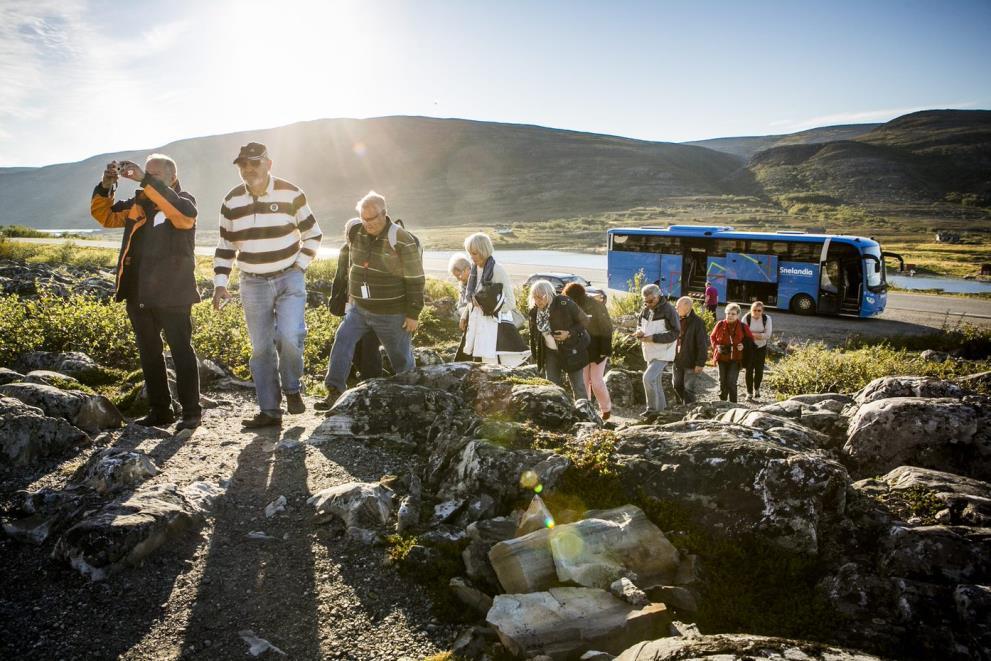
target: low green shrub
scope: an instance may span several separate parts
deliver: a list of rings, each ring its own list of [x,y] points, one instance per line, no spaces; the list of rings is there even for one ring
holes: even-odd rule
[[[949,360],[943,363],[925,361],[917,354],[885,344],[859,349],[832,349],[821,343],[812,343],[800,347],[792,353],[776,362],[767,377],[768,385],[784,398],[800,394],[829,392],[852,393],[861,389],[874,379],[894,375],[908,375],[929,376],[945,379],[988,370],[991,365],[985,361],[965,361]]]

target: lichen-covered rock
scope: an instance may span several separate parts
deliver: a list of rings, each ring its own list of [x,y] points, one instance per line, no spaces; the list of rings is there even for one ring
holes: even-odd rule
[[[133,487],[158,474],[158,468],[150,457],[141,452],[125,450],[120,448],[105,448],[93,454],[84,466],[80,467],[71,480],[72,485],[88,488],[100,495],[118,492]]]
[[[419,386],[442,390],[455,396],[477,414],[491,416],[507,413],[510,406],[510,395],[515,381],[524,380],[533,377],[524,368],[511,368],[495,365],[462,362],[425,366],[392,378],[395,383]]]
[[[62,418],[46,416],[40,408],[26,404],[15,398],[0,396],[0,461],[12,464],[31,464],[40,458],[61,453],[70,448],[89,441],[87,434]]]
[[[930,377],[908,376],[890,376],[875,379],[854,395],[854,402],[859,406],[883,399],[901,397],[944,398],[960,399],[969,392],[958,384],[950,381],[945,381]]]
[[[909,526],[897,525],[892,527],[887,538],[882,541],[881,570],[885,575],[935,583],[962,584],[988,584],[991,580],[991,528],[976,528],[964,526]]]
[[[24,381],[25,376],[19,372],[12,370],[8,368],[0,367],[0,385],[4,385],[9,383],[20,382]]]
[[[641,642],[623,651],[615,661],[671,661],[684,659],[722,661],[749,661],[757,659],[770,659],[786,661],[881,661],[879,657],[855,650],[835,647],[812,642],[743,634],[718,634],[694,637],[669,637],[651,641]]]
[[[534,385],[518,384],[513,386],[510,397],[510,409],[513,419],[520,421],[531,421],[542,428],[554,430],[562,430],[570,428],[573,423],[578,421],[575,408],[571,399],[563,389],[555,385]]]
[[[829,446],[829,438],[823,434],[802,425],[793,420],[760,411],[743,408],[734,408],[717,417],[717,421],[740,425],[768,432],[782,440],[784,445],[793,449],[809,451]]]
[[[704,421],[655,428],[635,427],[618,432],[614,460],[619,484],[628,491],[631,498],[641,495],[649,500],[682,510],[696,525],[717,537],[746,533],[756,534],[787,550],[817,553],[821,534],[834,521],[843,518],[849,476],[842,466],[819,455],[786,448],[769,439],[767,433],[755,429]],[[703,425],[697,431],[669,429],[688,424]]]
[[[353,482],[325,489],[313,495],[307,500],[307,504],[313,506],[319,521],[326,521],[332,518],[336,518],[343,522],[350,537],[365,542],[377,540],[390,525],[395,501],[395,494],[391,489],[380,483],[365,483]]]
[[[47,385],[66,390],[74,390],[79,389],[82,384],[79,381],[72,377],[61,373],[48,370],[34,370],[24,376],[22,382]]]
[[[554,659],[576,659],[589,650],[618,653],[636,641],[663,635],[672,621],[664,604],[654,604],[638,609],[603,590],[586,588],[554,588],[546,592],[523,594],[498,595],[485,620],[497,631],[500,640],[509,652],[519,658],[547,655]]]
[[[197,358],[199,376],[201,385],[206,385],[214,383],[227,377],[226,372],[212,360]]]
[[[969,397],[962,400],[946,398],[932,399],[917,397],[892,397],[868,402],[859,407],[849,423],[848,436],[843,451],[858,475],[875,475],[884,473],[902,465],[911,465],[954,472],[984,480],[991,480],[991,410],[984,398]]]
[[[123,423],[123,417],[111,401],[102,395],[91,395],[78,391],[65,391],[53,386],[37,383],[11,383],[0,387],[0,396],[16,398],[29,405],[38,407],[48,416],[62,418],[83,430],[91,433],[104,429],[120,427]]]
[[[693,406],[684,417],[684,421],[707,420],[714,419],[726,412],[735,409],[738,405],[732,402],[716,400],[712,401],[699,403]]]
[[[645,394],[642,379],[642,372],[611,367],[606,374],[604,379],[614,406],[627,409],[633,409],[638,406],[645,405]]]
[[[93,373],[100,370],[100,366],[90,357],[86,354],[81,352],[67,352],[61,353],[42,351],[34,351],[23,354],[17,359],[12,367],[17,370],[25,373],[37,370],[47,370],[69,375],[77,378],[81,374]]]
[[[901,466],[878,478],[869,478],[857,482],[852,486],[859,491],[885,503],[886,509],[906,521],[917,517],[930,518],[943,524],[991,527],[991,483],[950,473],[911,466]]]
[[[57,542],[52,557],[69,562],[73,567],[93,580],[101,580],[122,566],[137,564],[162,546],[201,524],[213,501],[221,492],[217,487],[203,483],[196,483],[181,489],[174,484],[147,485],[106,505],[96,512],[86,516],[66,531]]]
[[[420,367],[444,364],[444,359],[436,350],[428,348],[414,347],[414,357],[416,366]]]

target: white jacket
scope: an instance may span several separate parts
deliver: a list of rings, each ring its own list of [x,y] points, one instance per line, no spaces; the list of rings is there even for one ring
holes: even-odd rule
[[[648,364],[652,361],[656,360],[669,362],[673,361],[676,355],[677,340],[664,344],[645,341],[641,341],[642,352],[645,360]],[[641,317],[638,324],[638,329],[642,331],[646,337],[667,332],[672,329],[668,328],[666,321],[662,318],[649,321]]]

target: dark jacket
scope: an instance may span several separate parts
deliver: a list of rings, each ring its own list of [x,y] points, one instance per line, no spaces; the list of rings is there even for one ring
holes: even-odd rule
[[[696,367],[704,367],[708,356],[709,339],[706,332],[704,321],[692,309],[687,316],[681,319],[681,333],[679,337],[675,365],[685,369],[692,369]]]
[[[591,337],[591,341],[588,351],[590,363],[598,363],[612,355],[612,348],[613,326],[606,305],[588,295],[585,299],[582,309],[589,317],[588,329]]]
[[[588,316],[569,297],[562,295],[555,295],[549,304],[550,308],[549,319],[551,331],[565,330],[569,332],[569,339],[559,345],[559,349],[568,349],[575,348],[576,344],[580,342],[581,331],[585,329],[588,323]],[[529,325],[530,347],[532,356],[539,369],[544,369],[547,348],[543,337],[537,328],[537,307],[532,307],[529,312]],[[584,363],[576,369],[581,369],[588,364],[586,348]]]
[[[349,293],[355,304],[373,313],[382,314],[403,314],[408,318],[416,319],[424,305],[424,290],[425,280],[419,243],[412,235],[400,226],[396,234],[396,246],[391,245],[388,237],[391,220],[388,216],[383,230],[376,236],[369,235],[361,225],[350,240]],[[369,297],[363,297],[361,289],[364,284],[369,287]]]
[[[200,300],[195,280],[195,230],[197,213],[193,196],[181,190],[178,181],[171,187],[146,174],[133,198],[115,203],[112,192],[99,184],[95,187],[91,201],[91,215],[105,228],[125,228],[116,273],[116,301],[127,300],[143,307],[176,307],[192,305]]]
[[[736,321],[731,324],[724,319],[716,324],[710,336],[710,340],[713,348],[713,359],[714,363],[736,361],[742,361],[742,350],[737,348],[737,344],[743,344],[744,338],[748,337],[753,340],[752,334],[749,328],[740,321]],[[733,347],[729,353],[721,353],[718,348],[721,345],[729,345]]]

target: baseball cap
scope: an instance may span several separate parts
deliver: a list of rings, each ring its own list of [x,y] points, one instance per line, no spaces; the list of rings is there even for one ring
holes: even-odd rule
[[[237,164],[242,160],[260,160],[268,158],[267,147],[263,144],[255,142],[249,142],[249,143],[241,147],[238,156],[234,159],[233,164]]]

